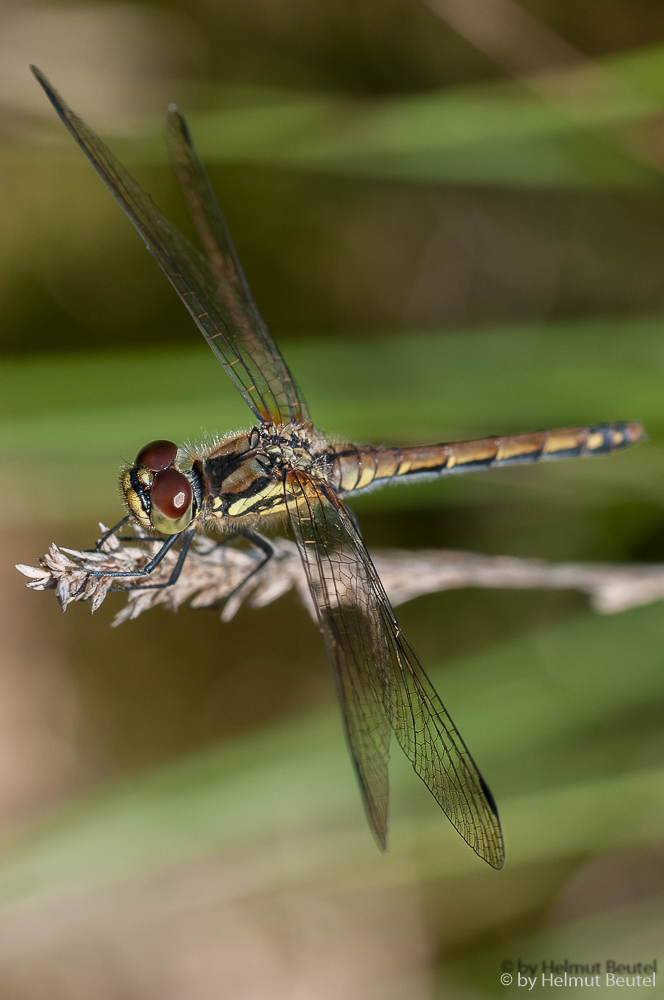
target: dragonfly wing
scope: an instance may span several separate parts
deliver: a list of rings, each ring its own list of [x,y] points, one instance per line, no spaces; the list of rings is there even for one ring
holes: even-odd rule
[[[210,182],[193,144],[186,122],[174,107],[168,109],[166,120],[166,139],[172,164],[200,239],[217,281],[220,297],[227,314],[227,326],[232,331],[234,344],[251,369],[264,397],[276,401],[279,414],[273,414],[276,423],[306,423],[310,420],[306,404],[254,301]]]
[[[290,496],[289,515],[317,610],[320,626],[325,640],[343,716],[347,738],[359,782],[368,819],[379,844],[385,849],[387,844],[389,794],[388,773],[390,730],[388,719],[388,677],[385,669],[388,650],[370,580],[358,570],[357,558],[344,514],[340,516],[328,498],[326,485],[301,473],[292,473],[289,477]]]
[[[349,741],[370,820],[377,838],[385,847],[387,832],[388,795],[387,768],[389,745],[386,718],[415,769],[459,833],[476,853],[496,869],[504,864],[503,840],[495,802],[469,751],[399,627],[382,584],[345,506],[327,484],[298,471],[289,475],[290,494],[289,513],[318,613],[337,685]]]
[[[248,317],[244,316],[240,327],[234,301],[227,301],[225,296],[228,286],[221,281],[212,264],[163,214],[106,146],[67,105],[37,68],[32,66],[33,73],[45,91],[59,116],[143,238],[148,248],[174,287],[229,376],[259,420],[284,424],[293,418],[289,406],[292,401],[295,413],[300,405],[297,395],[289,395],[288,386],[279,385],[279,367],[268,364],[264,373],[260,363],[271,355],[279,360],[292,385],[288,370],[262,321],[258,332],[247,329]],[[259,341],[264,351],[253,358],[252,351]]]

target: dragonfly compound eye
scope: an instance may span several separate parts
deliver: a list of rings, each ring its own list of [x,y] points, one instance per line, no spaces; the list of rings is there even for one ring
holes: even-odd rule
[[[150,520],[154,528],[167,534],[175,534],[185,529],[193,518],[193,490],[187,477],[175,469],[168,468],[155,474],[150,494],[151,500]]]
[[[165,440],[156,440],[143,447],[139,452],[133,465],[147,468],[155,472],[159,472],[166,469],[174,463],[177,453],[177,445],[172,442]]]

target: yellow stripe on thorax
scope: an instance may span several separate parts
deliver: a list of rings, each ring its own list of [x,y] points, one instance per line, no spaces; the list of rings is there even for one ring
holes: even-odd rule
[[[244,497],[230,503],[227,508],[226,516],[235,517],[250,513],[258,506],[271,498],[270,511],[276,510],[285,505],[287,498],[285,494],[283,485],[280,481],[276,481],[258,493],[248,497]]]

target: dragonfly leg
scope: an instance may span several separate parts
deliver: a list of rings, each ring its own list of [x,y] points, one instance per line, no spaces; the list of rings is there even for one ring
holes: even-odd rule
[[[226,545],[231,543],[240,536],[245,538],[262,551],[264,558],[253,568],[249,571],[236,587],[227,595],[214,602],[193,610],[207,611],[218,609],[224,605],[241,590],[250,579],[264,567],[275,554],[275,548],[267,538],[249,529],[241,529],[227,536],[217,544]]]
[[[107,540],[114,535],[129,522],[131,522],[131,516],[127,515],[114,526],[106,531],[97,543],[94,549],[82,550],[88,552],[97,552],[102,551]],[[143,534],[134,534],[129,536],[117,535],[117,540],[121,542],[151,542],[156,540],[146,532],[145,529],[138,529],[143,531]],[[137,528],[138,526],[132,523],[131,527]]]
[[[127,515],[119,521],[116,525],[106,531],[97,543],[94,549],[84,550],[90,552],[98,552],[103,550],[103,547],[107,540],[111,537],[129,521],[130,519],[129,515]]]
[[[171,537],[173,539],[182,538],[182,546],[176,563],[168,580],[162,583],[152,584],[135,584],[127,588],[117,587],[111,587],[110,590],[120,590],[126,592],[137,590],[158,589],[164,589],[173,585],[177,582],[187,557],[192,542],[195,536],[195,529],[191,529]],[[154,558],[138,573],[132,575],[141,576],[149,575],[157,566],[172,544],[170,538],[162,547]]]
[[[115,578],[147,576],[158,566],[166,554],[178,539],[182,537],[182,532],[168,538],[153,558],[140,570],[115,571],[101,570],[89,570],[86,574],[84,581],[73,596],[75,599],[83,590],[91,577],[106,577]],[[185,557],[192,539],[185,539],[186,549],[184,543]],[[178,574],[181,569],[180,558],[176,567],[177,569],[179,565]],[[193,532],[187,532],[187,534],[193,538]],[[162,586],[170,586],[170,582]],[[113,589],[127,589],[125,588],[109,588]]]
[[[259,533],[247,528],[243,528],[237,532],[249,541],[252,545],[263,553],[263,557],[232,590],[224,599],[222,603],[226,604],[262,569],[272,559],[275,554],[275,548],[269,540]]]

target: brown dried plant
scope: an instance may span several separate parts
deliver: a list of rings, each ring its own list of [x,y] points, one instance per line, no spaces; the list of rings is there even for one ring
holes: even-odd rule
[[[35,567],[19,564],[16,568],[29,579],[27,586],[35,590],[54,589],[63,610],[74,601],[88,601],[93,612],[100,606],[111,588],[127,592],[127,605],[114,617],[116,626],[161,603],[175,612],[183,603],[197,609],[223,605],[222,621],[230,621],[244,602],[254,609],[265,606],[293,588],[314,619],[315,613],[302,563],[294,543],[284,538],[273,539],[275,553],[272,559],[247,580],[262,556],[250,549],[234,547],[234,535],[220,543],[202,535],[194,543],[176,583],[161,589],[136,589],[145,579],[130,577],[89,576],[90,572],[140,571],[164,543],[138,530],[135,539],[123,542],[111,535],[100,551],[81,551],[52,545]],[[478,554],[451,550],[429,550],[413,551],[387,550],[373,553],[373,560],[394,606],[423,594],[467,587],[519,589],[575,589],[589,594],[593,608],[603,613],[612,613],[664,598],[664,564],[550,563],[540,560]],[[170,551],[149,578],[150,583],[166,583],[175,565],[178,552]]]

